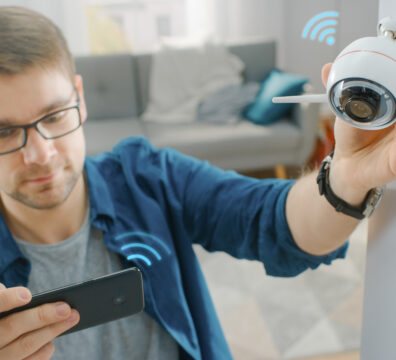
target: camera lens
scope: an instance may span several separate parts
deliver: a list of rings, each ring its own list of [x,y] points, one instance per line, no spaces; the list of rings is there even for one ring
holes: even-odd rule
[[[113,300],[113,304],[116,305],[121,305],[126,301],[126,297],[124,295],[120,294],[119,295],[114,297]]]
[[[343,120],[356,127],[364,129],[379,129],[387,127],[396,121],[396,102],[394,96],[382,85],[370,80],[358,78],[349,78],[338,82],[330,89],[330,104],[334,113]]]
[[[355,120],[365,122],[372,121],[376,117],[378,106],[372,99],[368,99],[355,97],[351,97],[353,98],[348,99],[345,105],[345,110],[348,115]]]
[[[369,122],[375,119],[381,106],[381,100],[380,96],[376,92],[369,88],[361,86],[352,86],[345,89],[341,92],[341,107],[344,112],[352,119],[359,122]]]

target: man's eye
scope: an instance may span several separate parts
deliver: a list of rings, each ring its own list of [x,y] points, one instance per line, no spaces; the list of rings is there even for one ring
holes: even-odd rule
[[[20,130],[21,129],[15,128],[7,128],[5,129],[0,129],[0,139],[6,139],[11,138],[17,136]]]
[[[67,112],[62,111],[62,112],[57,113],[43,119],[42,122],[46,124],[50,124],[55,123],[61,121],[64,117],[66,113]]]

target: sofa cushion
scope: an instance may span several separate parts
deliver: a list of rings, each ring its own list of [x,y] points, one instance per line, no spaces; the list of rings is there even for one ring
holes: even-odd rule
[[[132,136],[140,136],[145,135],[143,127],[137,118],[127,118],[115,119],[111,118],[98,121],[93,120],[89,119],[83,124],[83,127],[86,139],[87,155],[91,156],[104,151],[110,151],[118,142],[127,137]]]
[[[307,78],[298,75],[282,72],[276,69],[275,69],[261,82],[261,88],[254,102],[245,109],[244,116],[256,124],[263,125],[267,125],[273,123],[279,119],[286,116],[295,104],[275,104],[271,101],[273,97],[282,96],[298,95],[302,93],[304,84],[308,82]]]
[[[245,65],[244,76],[245,81],[259,82],[268,75],[275,66],[276,58],[276,45],[275,41],[259,41],[255,42],[248,42],[241,44],[229,45],[229,51],[240,58]],[[137,85],[138,89],[140,105],[139,108],[141,113],[145,110],[149,100],[149,85],[150,71],[152,63],[152,58],[151,54],[138,54],[134,55],[136,66]]]
[[[146,130],[148,137],[152,144],[160,148],[170,146],[188,155],[204,160],[208,160],[214,165],[227,169],[235,169],[242,170],[252,168],[252,166],[257,168],[271,166],[275,163],[292,163],[294,159],[290,156],[295,148],[296,157],[302,140],[302,134],[299,128],[286,119],[279,121],[275,124],[265,127],[259,127],[248,121],[244,120],[234,124],[209,124],[197,122],[189,124],[164,124],[146,123]]]
[[[76,57],[75,60],[77,73],[81,74],[83,78],[84,92],[88,110],[88,114],[91,119],[102,119],[136,117],[139,113],[136,86],[135,66],[134,59],[130,54],[114,54],[110,55],[86,56]]]

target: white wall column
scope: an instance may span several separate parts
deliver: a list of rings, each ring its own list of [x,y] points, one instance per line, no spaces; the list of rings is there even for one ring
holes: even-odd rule
[[[361,360],[370,360],[374,359],[389,360],[396,359],[396,283],[395,279],[396,275],[396,180],[388,185],[382,202],[368,224],[368,239],[365,284],[363,318],[361,348]],[[388,16],[396,17],[396,2],[392,0],[379,0],[379,20]],[[394,77],[393,73],[388,76]]]

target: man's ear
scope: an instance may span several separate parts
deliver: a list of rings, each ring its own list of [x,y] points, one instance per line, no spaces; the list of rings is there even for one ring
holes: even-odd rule
[[[78,93],[80,101],[80,107],[81,119],[82,123],[84,123],[87,117],[87,110],[84,95],[83,85],[83,81],[82,76],[77,74],[74,79],[74,84]]]

